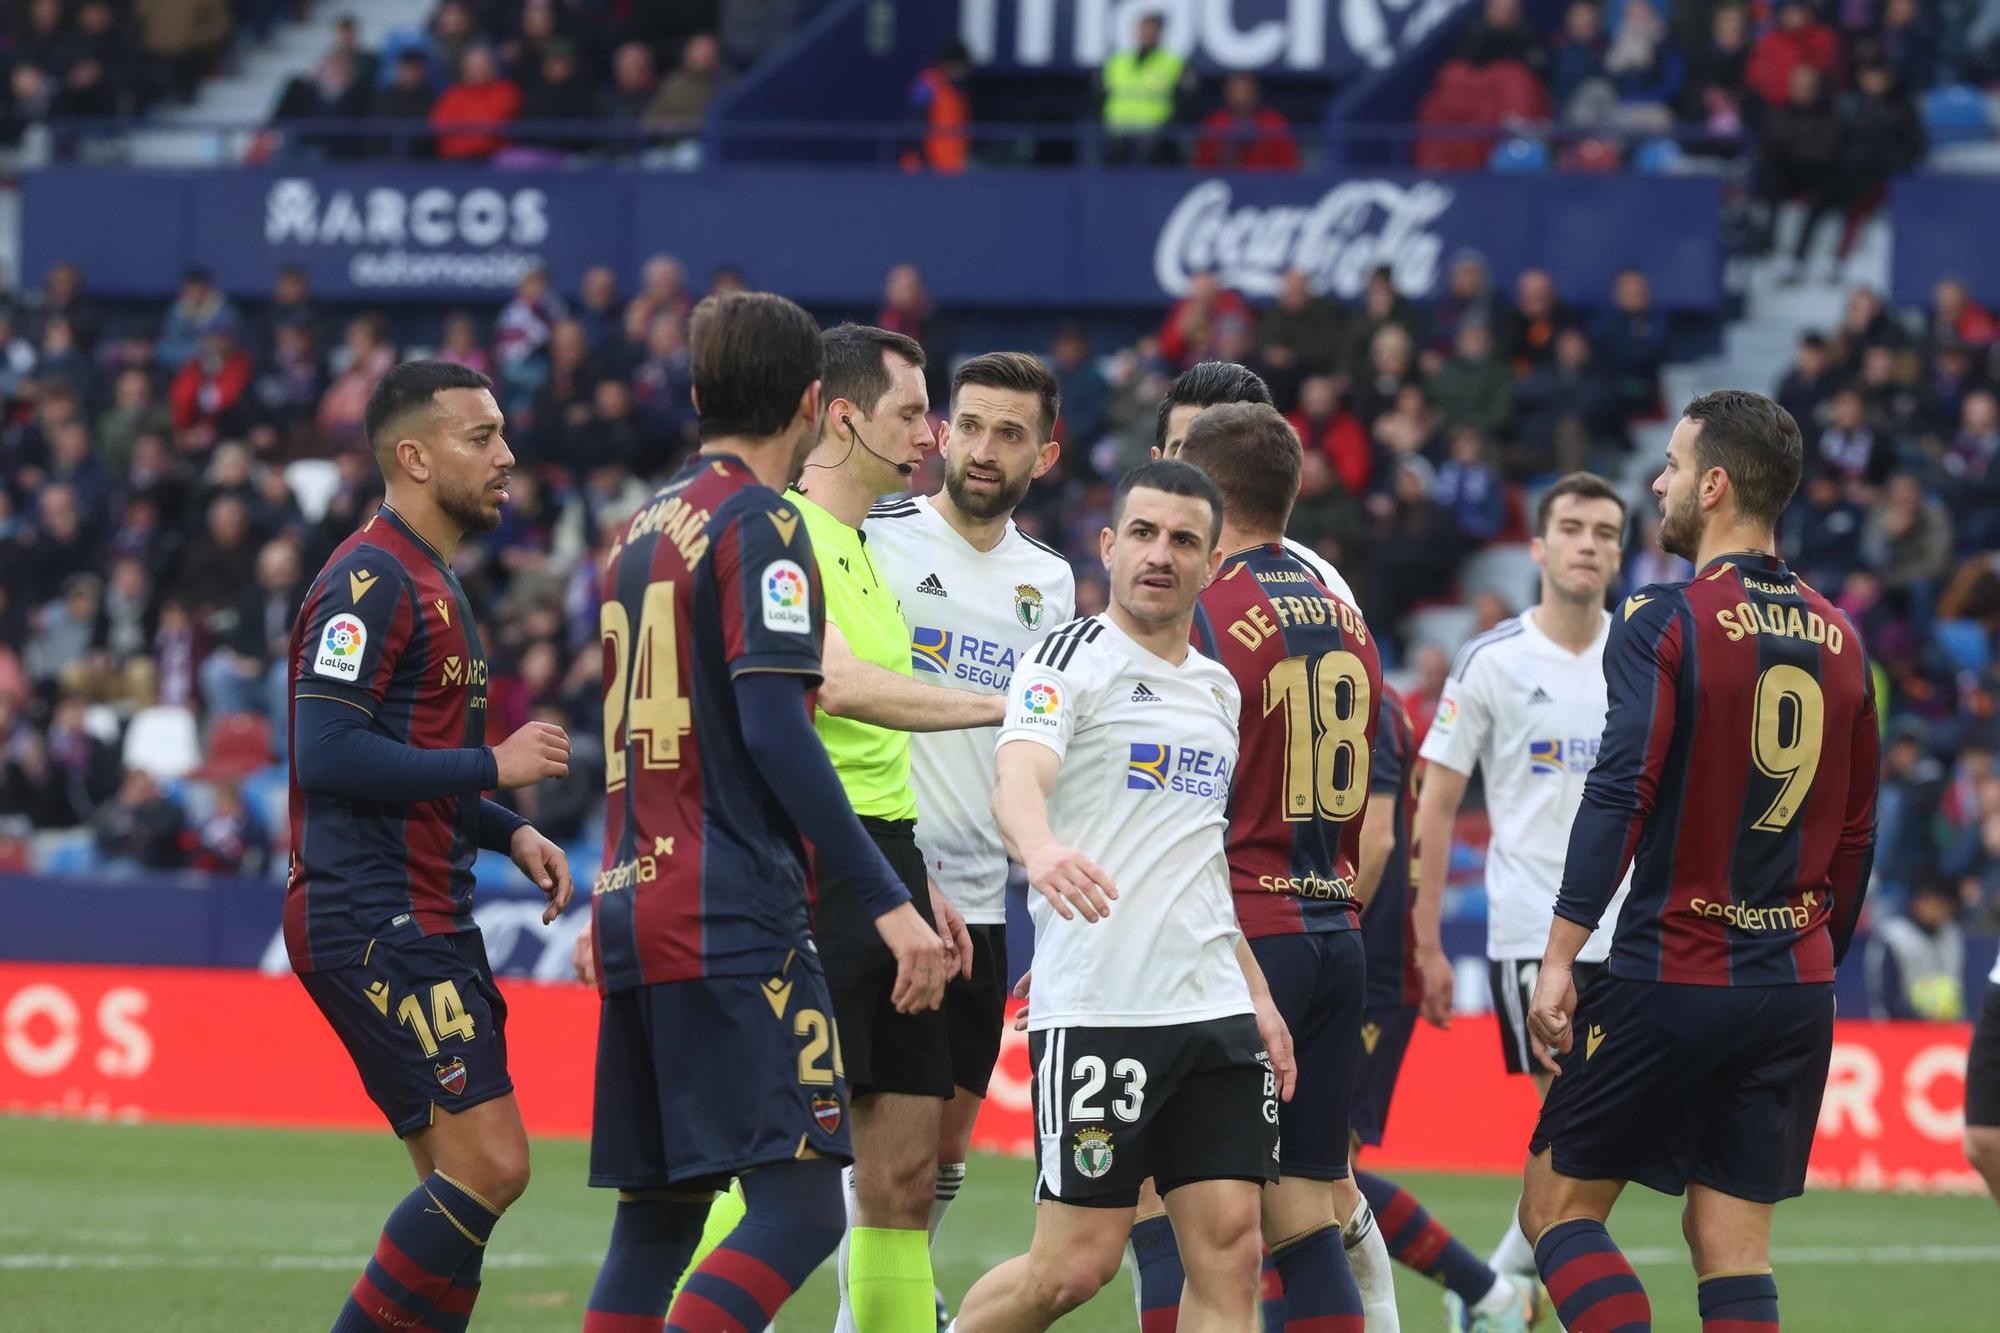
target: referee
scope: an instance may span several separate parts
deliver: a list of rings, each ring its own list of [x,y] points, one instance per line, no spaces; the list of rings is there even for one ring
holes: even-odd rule
[[[824,423],[794,495],[820,565],[826,602],[826,644],[816,727],[856,813],[946,944],[948,964],[969,977],[972,945],[961,916],[942,895],[931,892],[915,835],[917,808],[912,786],[909,733],[998,724],[1005,697],[928,686],[912,679],[910,632],[896,595],[868,551],[861,524],[878,498],[902,490],[935,444],[929,423],[924,351],[913,339],[877,328],[846,324],[825,332]],[[891,1000],[895,966],[857,893],[836,874],[821,872],[815,935],[831,990],[852,1102],[853,1171],[845,1273],[855,1324],[862,1333],[933,1333],[936,1321],[928,1238],[943,1107],[955,1095],[949,1029],[943,1012],[898,1013]]]

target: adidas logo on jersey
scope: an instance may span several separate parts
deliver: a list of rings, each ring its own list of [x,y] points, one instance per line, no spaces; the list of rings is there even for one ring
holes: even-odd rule
[[[944,586],[936,574],[932,572],[917,587],[918,593],[944,597],[948,596]]]
[[[1553,702],[1552,698],[1544,688],[1537,686],[1527,701],[1529,705],[1546,704]]]
[[[1130,696],[1130,700],[1134,702],[1156,702],[1161,698],[1142,682],[1137,684]]]

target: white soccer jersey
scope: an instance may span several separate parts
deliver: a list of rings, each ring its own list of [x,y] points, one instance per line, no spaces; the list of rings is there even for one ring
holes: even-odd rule
[[[1283,538],[1283,544],[1287,552],[1308,566],[1334,595],[1351,606],[1358,608],[1360,604],[1349,585],[1333,565],[1317,552],[1301,543],[1289,538]]]
[[[1049,804],[1050,826],[1057,840],[1091,858],[1110,878],[1120,894],[1103,921],[1065,920],[1036,892],[1028,898],[1036,933],[1030,1028],[1127,1027],[1196,1022],[1255,1012],[1235,951],[1238,933],[1225,858],[1226,807],[1238,750],[1239,691],[1226,668],[1192,649],[1177,667],[1135,643],[1104,615],[1073,621],[1052,635],[1016,674],[1000,745],[1023,740],[1048,747],[1064,758]]]
[[[863,527],[881,573],[897,595],[910,628],[915,679],[947,687],[988,694],[1006,692],[1017,665],[1054,629],[1074,617],[1074,574],[1064,557],[1008,523],[1000,543],[984,553],[971,546],[935,509],[927,496],[878,504]],[[919,808],[916,836],[930,875],[970,924],[1005,924],[1007,858],[990,809],[997,726],[912,735],[912,780]]]
[[[1468,775],[1481,767],[1492,833],[1487,855],[1488,957],[1497,960],[1539,960],[1545,950],[1564,869],[1571,825],[1580,806],[1586,778],[1596,761],[1608,705],[1602,662],[1611,620],[1606,612],[1598,637],[1584,653],[1573,653],[1550,640],[1535,625],[1530,611],[1503,623],[1465,645],[1454,664],[1420,753],[1422,758]],[[1599,925],[1577,957],[1595,963],[1607,957],[1616,920],[1630,886],[1630,870]]]

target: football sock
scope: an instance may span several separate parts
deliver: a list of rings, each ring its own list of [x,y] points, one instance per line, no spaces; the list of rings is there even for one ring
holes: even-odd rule
[[[842,1221],[839,1163],[815,1157],[759,1169],[740,1179],[746,1212],[728,1236],[687,1276],[668,1313],[667,1328],[674,1333],[754,1333],[769,1324],[779,1308],[839,1244]],[[931,1311],[927,1274],[922,1295],[927,1316]]]
[[[1602,1223],[1592,1218],[1574,1218],[1547,1228],[1535,1246],[1536,1263],[1564,1328],[1571,1333],[1651,1333],[1651,1305],[1636,1275]]]
[[[1173,1333],[1177,1328],[1178,1312],[1185,1276],[1169,1217],[1162,1214],[1139,1220],[1133,1227],[1130,1240],[1137,1277],[1135,1288],[1141,1333]]]
[[[1703,1333],[1779,1333],[1778,1294],[1773,1274],[1767,1269],[1755,1272],[1722,1274],[1701,1278],[1698,1288],[1698,1301]]]
[[[1285,1286],[1271,1250],[1265,1247],[1262,1255],[1260,1281],[1261,1326],[1265,1333],[1282,1333],[1286,1317]]]
[[[703,1234],[705,1219],[712,1215],[708,1200],[684,1199],[619,1200],[606,1257],[593,1287],[582,1325],[583,1333],[659,1333],[671,1299]]]
[[[460,1304],[452,1292],[454,1278],[470,1255],[485,1244],[500,1213],[441,1172],[434,1172],[404,1199],[389,1216],[374,1253],[332,1325],[332,1333],[371,1333],[378,1329],[398,1329],[418,1326],[434,1307]],[[462,1312],[446,1308],[447,1316],[470,1313],[470,1301]]]
[[[864,1333],[935,1333],[936,1312],[928,1233],[923,1231],[855,1226],[850,1233],[849,1293],[855,1322]]]
[[[719,1193],[710,1204],[695,1249],[686,1261],[673,1287],[673,1293],[677,1295],[691,1273],[713,1250],[717,1248],[744,1217],[745,1207],[740,1181],[732,1181],[730,1188]]]
[[[1364,1333],[1365,1322],[1360,1291],[1346,1261],[1337,1225],[1330,1221],[1326,1226],[1293,1239],[1272,1250],[1270,1258],[1282,1283],[1282,1323],[1277,1326],[1287,1333]],[[1267,1333],[1273,1327],[1266,1316]]]
[[[936,1168],[933,1203],[930,1210],[928,1228],[928,1241],[933,1246],[945,1215],[957,1197],[964,1182],[966,1171],[965,1162],[952,1163],[942,1163]]]
[[[452,1284],[445,1296],[438,1301],[424,1327],[432,1333],[466,1333],[481,1285],[485,1247],[474,1248],[453,1277]]]
[[[1441,1283],[1471,1307],[1505,1284],[1496,1272],[1461,1243],[1447,1228],[1430,1216],[1413,1196],[1386,1178],[1363,1171],[1355,1171],[1355,1182],[1370,1205],[1393,1259]]]
[[[853,1169],[852,1165],[842,1168],[842,1197],[844,1212],[844,1230],[836,1254],[836,1273],[838,1304],[835,1333],[860,1333],[853,1312],[850,1290],[850,1275],[852,1236],[857,1223],[858,1198]]]
[[[1393,1269],[1385,1241],[1365,1195],[1340,1231],[1348,1263],[1360,1294],[1370,1333],[1397,1333],[1400,1325],[1395,1295]]]
[[[1510,1211],[1510,1225],[1488,1258],[1487,1265],[1497,1273],[1513,1273],[1533,1276],[1537,1271],[1536,1247],[1528,1240],[1519,1223],[1519,1207],[1517,1198],[1516,1208]]]

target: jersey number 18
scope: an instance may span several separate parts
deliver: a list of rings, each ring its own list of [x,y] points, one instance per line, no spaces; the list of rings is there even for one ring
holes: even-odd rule
[[[1293,656],[1274,664],[1264,681],[1264,716],[1284,708],[1286,725],[1284,819],[1289,822],[1303,821],[1317,816],[1341,823],[1358,816],[1364,808],[1370,765],[1366,728],[1374,708],[1366,666],[1354,653],[1336,650],[1313,658]]]

